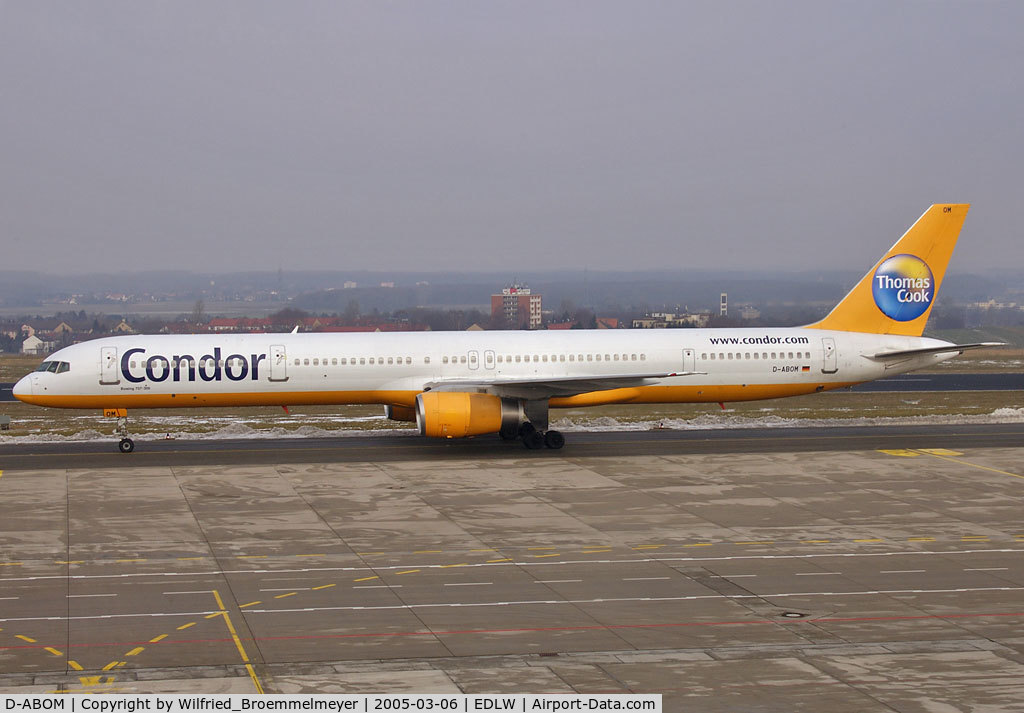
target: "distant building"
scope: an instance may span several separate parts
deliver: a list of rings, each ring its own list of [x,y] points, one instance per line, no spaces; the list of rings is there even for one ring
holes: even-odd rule
[[[345,281],[343,284],[343,289],[352,289],[357,287],[358,283],[354,281]]]
[[[727,293],[723,292],[720,296],[720,316],[728,316],[728,302]]]
[[[35,335],[29,337],[23,342],[21,352],[27,355],[44,355],[48,354],[52,351],[54,346],[52,342],[45,342]]]
[[[711,315],[707,313],[685,313],[681,314],[669,313],[651,313],[642,318],[632,320],[633,329],[645,329],[694,327],[701,328],[708,326]]]
[[[538,294],[533,294],[529,287],[516,284],[503,289],[501,294],[491,294],[491,312],[492,318],[503,318],[508,324],[518,328],[527,327],[532,330],[542,327],[542,296]]]
[[[739,309],[739,316],[744,320],[751,320],[758,319],[761,314],[759,310],[750,305],[742,305]]]

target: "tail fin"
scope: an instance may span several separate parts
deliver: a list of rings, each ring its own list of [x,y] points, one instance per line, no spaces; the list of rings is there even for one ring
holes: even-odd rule
[[[806,326],[811,328],[884,334],[920,336],[923,331],[968,210],[970,204],[936,204],[931,206],[822,321]]]

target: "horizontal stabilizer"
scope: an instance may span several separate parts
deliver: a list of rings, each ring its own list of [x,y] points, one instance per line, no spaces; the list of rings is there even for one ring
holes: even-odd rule
[[[962,344],[960,345],[953,344],[937,347],[882,352],[871,355],[866,355],[868,358],[881,361],[927,355],[949,353],[955,352],[962,353],[968,350],[981,348],[1005,346],[1005,343],[999,342],[985,342],[981,343]]]

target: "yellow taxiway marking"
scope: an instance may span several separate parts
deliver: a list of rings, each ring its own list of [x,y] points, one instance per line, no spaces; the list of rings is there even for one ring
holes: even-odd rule
[[[145,647],[140,646],[133,649],[125,654],[125,656],[135,656],[139,654],[145,650]]]
[[[448,568],[461,567],[468,566],[468,563],[457,563],[459,564],[440,565],[440,568]]]
[[[422,571],[419,569],[411,569],[413,570],[408,570],[400,571],[395,573],[396,575],[400,575],[412,573],[416,573]]]
[[[561,556],[560,553],[551,553],[549,554],[534,555],[531,557],[536,558],[545,558]]]
[[[733,544],[740,545],[759,545],[774,544],[776,541],[738,541]],[[693,544],[688,546],[694,546]],[[710,542],[706,544],[711,544]]]
[[[921,454],[913,450],[907,449],[878,449],[878,452],[893,456],[904,457],[919,457]]]
[[[44,650],[52,654],[52,655],[61,657],[65,655],[60,651],[51,647],[44,647]]]
[[[204,616],[205,619],[212,619],[217,617],[222,616],[222,612],[218,611]]]
[[[194,556],[192,557],[181,557],[175,558],[179,561],[184,561],[197,560],[206,559],[206,557],[198,556]]]
[[[715,543],[705,542],[700,543],[692,543],[681,545],[684,547],[698,547],[711,546]],[[744,544],[743,542],[738,544]],[[611,551],[609,550],[603,550],[606,551]],[[754,544],[753,542],[749,544]]]
[[[240,555],[236,557],[239,559],[257,559],[261,558],[264,559],[268,557],[267,555]]]
[[[359,582],[374,580],[379,579],[379,576],[373,576],[363,578],[359,578],[352,581]]]
[[[183,625],[176,627],[178,631],[179,630],[184,630],[189,628],[193,626],[195,626],[196,622],[190,622]]]
[[[946,455],[934,451],[941,451],[945,449],[928,449],[921,452],[939,459],[988,471],[1024,480],[1024,475],[1017,474],[1002,470],[946,456]]]
[[[142,558],[135,558],[133,559],[116,559],[114,563],[129,563],[144,562],[149,560]]]
[[[156,643],[168,637],[168,634],[162,634],[149,640],[149,643]]]
[[[77,561],[56,561],[53,563],[57,564],[64,565],[77,564],[81,564],[85,562],[81,560]]]
[[[512,558],[500,558],[496,559],[493,559],[487,560],[487,563],[491,563],[508,562],[513,561]]]
[[[21,562],[0,562],[0,566],[21,566],[24,564]]]
[[[258,601],[253,601],[239,606],[240,609],[256,605],[262,603],[261,601],[257,600]]]
[[[17,638],[29,643],[37,643],[37,640],[34,639],[30,637],[18,634],[19,635],[15,635],[15,638]]]
[[[443,553],[442,550],[418,550],[413,552],[413,554]],[[384,554],[382,553],[367,553],[370,554]]]
[[[612,550],[610,549],[594,549],[590,550],[584,550],[581,552],[586,553],[602,553],[609,552]]]
[[[927,448],[923,449],[916,449],[922,452],[930,455],[943,456],[960,456],[964,455],[964,453],[953,450],[941,448]]]
[[[334,587],[337,585],[333,583],[330,584],[327,584],[314,587],[312,587],[312,590],[320,590],[328,588]]]
[[[549,550],[556,549],[555,547],[551,546],[536,546],[526,548],[530,551],[545,550]]]
[[[106,671],[108,671],[118,666],[121,663],[118,661],[112,661],[102,668],[101,670]]]
[[[254,685],[257,693],[262,694],[264,691],[263,687],[252,666],[249,658],[245,650],[234,626],[219,594],[219,590],[212,590],[218,607],[220,608],[229,631],[238,651]]]
[[[832,541],[830,540],[807,540],[805,541],[801,541],[805,544],[811,544],[828,543]]]
[[[84,670],[82,666],[78,662],[74,660],[68,660],[68,666],[74,670],[79,671]]]
[[[635,550],[645,550],[656,549],[665,547],[665,545],[659,545],[642,545],[636,546],[631,549]]]
[[[298,593],[294,591],[293,592],[283,593],[285,594],[275,595],[275,597],[273,598],[279,599],[294,596]]]

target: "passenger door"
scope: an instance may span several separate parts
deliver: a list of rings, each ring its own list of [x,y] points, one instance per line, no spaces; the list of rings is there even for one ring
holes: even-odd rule
[[[682,371],[685,372],[693,372],[696,370],[695,365],[695,350],[691,349],[684,349],[682,353],[683,358]]]
[[[285,345],[272,345],[270,348],[270,365],[269,380],[280,382],[287,381],[288,377],[287,372],[287,353]]]
[[[836,373],[838,369],[837,360],[837,352],[834,338],[828,337],[822,339],[823,349],[823,361],[822,372],[828,374]]]
[[[120,384],[120,376],[118,359],[116,347],[101,347],[101,365],[100,384],[109,385]]]

